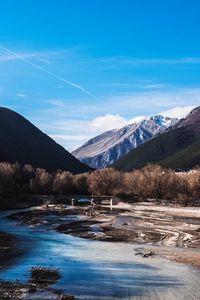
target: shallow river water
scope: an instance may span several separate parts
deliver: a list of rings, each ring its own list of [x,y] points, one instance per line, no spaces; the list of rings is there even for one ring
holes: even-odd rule
[[[53,287],[63,291],[67,294],[73,295],[78,299],[126,299],[179,300],[200,299],[200,275],[199,270],[158,258],[143,258],[135,255],[133,250],[137,246],[129,244],[92,241],[74,237],[43,228],[37,229],[29,228],[26,226],[18,225],[14,222],[4,218],[13,211],[0,213],[0,230],[12,233],[18,236],[22,242],[21,246],[26,250],[24,254],[12,262],[13,263],[0,271],[0,279],[12,281],[17,279],[24,283],[29,279],[31,267],[40,267],[59,268],[61,278]],[[34,295],[29,299],[38,299]],[[43,299],[49,299],[47,294]]]

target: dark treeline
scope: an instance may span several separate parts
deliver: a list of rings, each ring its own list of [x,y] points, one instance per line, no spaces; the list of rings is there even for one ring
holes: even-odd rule
[[[5,199],[16,200],[25,198],[31,195],[79,195],[116,196],[124,198],[131,198],[139,201],[149,199],[167,199],[170,203],[174,201],[185,204],[198,202],[200,195],[200,168],[186,173],[177,173],[169,169],[165,169],[157,165],[148,165],[140,170],[125,173],[109,168],[88,173],[74,175],[69,172],[59,170],[50,174],[45,170],[27,165],[21,166],[20,164],[0,163],[0,198]]]

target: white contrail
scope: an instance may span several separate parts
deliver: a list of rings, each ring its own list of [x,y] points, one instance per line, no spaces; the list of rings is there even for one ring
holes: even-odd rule
[[[84,93],[90,96],[90,97],[97,98],[96,96],[91,93],[81,86],[77,84],[67,80],[51,72],[40,66],[36,64],[31,62],[31,61],[20,55],[16,53],[5,47],[1,46],[0,45],[0,49],[2,49],[7,52],[13,55],[21,60],[22,60],[33,67],[40,70],[61,81],[67,84],[80,90]]]

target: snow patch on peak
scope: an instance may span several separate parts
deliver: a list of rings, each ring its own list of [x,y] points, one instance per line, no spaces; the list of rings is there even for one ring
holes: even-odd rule
[[[130,151],[153,137],[158,134],[163,132],[169,127],[177,123],[178,119],[173,119],[159,115],[156,115],[147,117],[143,116],[137,117],[132,119],[128,122],[129,124],[119,129],[110,130],[105,132],[94,138],[90,140],[76,150],[72,152],[75,157],[94,168],[103,168],[113,163],[121,157],[126,154]]]

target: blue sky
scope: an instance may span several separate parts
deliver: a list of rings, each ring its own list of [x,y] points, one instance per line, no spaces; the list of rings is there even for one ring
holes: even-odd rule
[[[29,0],[7,1],[3,0],[1,4],[0,11],[0,104],[13,109],[22,114],[68,149],[72,150],[90,138],[106,130],[125,125],[127,121],[139,115],[148,115],[170,110],[167,114],[180,116],[200,103],[200,25],[199,20],[200,0],[167,0],[163,1],[157,0],[55,0],[47,1]],[[170,111],[177,106],[176,110]]]

